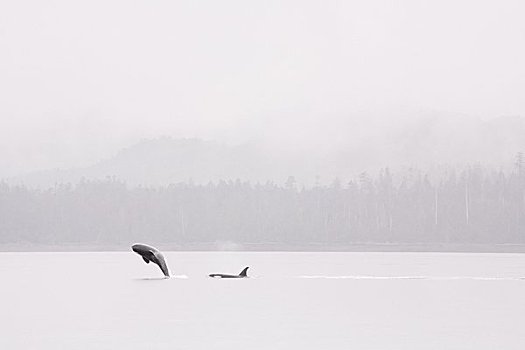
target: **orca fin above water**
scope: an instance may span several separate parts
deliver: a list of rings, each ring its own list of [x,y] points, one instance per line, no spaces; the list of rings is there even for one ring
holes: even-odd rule
[[[245,267],[238,275],[225,274],[217,273],[210,274],[209,277],[216,278],[229,278],[227,279],[234,278],[234,279],[241,278],[247,278],[247,271],[249,267]]]
[[[143,261],[144,260],[146,264],[149,264],[150,261],[145,257],[143,257]]]
[[[239,276],[242,277],[247,277],[247,271],[249,268],[250,267],[246,267],[240,272]]]

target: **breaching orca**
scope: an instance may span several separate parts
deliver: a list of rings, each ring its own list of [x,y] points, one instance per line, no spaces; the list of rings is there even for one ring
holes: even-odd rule
[[[221,274],[216,274],[218,273],[212,274],[210,274],[209,277],[216,278],[247,278],[247,271],[249,267],[245,267],[240,273],[239,275]]]
[[[158,265],[161,270],[166,277],[170,277],[168,267],[164,257],[156,248],[143,244],[135,244],[131,247],[133,251],[141,256],[148,265],[150,261]]]

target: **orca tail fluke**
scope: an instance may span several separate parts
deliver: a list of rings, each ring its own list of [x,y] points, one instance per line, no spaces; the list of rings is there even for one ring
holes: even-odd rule
[[[250,267],[246,267],[240,272],[239,276],[242,277],[247,277],[247,271],[249,268]]]

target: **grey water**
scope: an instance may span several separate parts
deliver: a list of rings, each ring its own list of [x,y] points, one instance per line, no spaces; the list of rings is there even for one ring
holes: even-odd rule
[[[144,263],[140,257],[130,252],[69,253],[0,253],[0,349],[389,349],[525,349],[525,254],[428,253],[373,253],[165,252],[173,278],[165,279],[156,265]],[[222,280],[207,278],[208,273],[238,273],[245,266],[250,266],[250,279]]]

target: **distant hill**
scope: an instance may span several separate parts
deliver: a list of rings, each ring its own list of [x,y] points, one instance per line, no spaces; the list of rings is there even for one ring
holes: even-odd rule
[[[65,170],[54,170],[31,173],[18,180],[31,186],[49,186],[55,183],[69,182],[75,183],[83,179],[103,179],[109,177],[115,177],[123,180],[132,185],[162,185],[186,181],[201,183],[223,179],[271,179],[271,174],[266,170],[280,167],[279,160],[266,157],[254,147],[248,145],[238,146],[229,146],[216,142],[197,139],[176,139],[165,137],[156,139],[145,139],[134,145],[123,149],[114,156],[88,167]]]
[[[269,181],[284,183],[289,176],[294,176],[299,184],[312,185],[316,182],[329,183],[336,177],[346,181],[363,171],[376,171],[382,167],[400,168],[411,167],[430,169],[439,165],[462,165],[480,163],[495,166],[512,166],[516,153],[525,150],[525,120],[520,117],[502,117],[486,121],[464,118],[445,118],[437,115],[396,123],[392,122],[386,127],[378,127],[373,123],[356,126],[348,130],[348,145],[337,151],[327,152],[288,152],[283,144],[283,152],[270,152],[255,144],[229,145],[222,143],[197,139],[178,139],[167,137],[143,140],[136,144],[122,150],[115,155],[88,167],[63,170],[52,170],[31,173],[9,181],[39,187],[52,186],[56,183],[75,183],[83,179],[102,179],[113,176],[131,185],[146,185],[153,186],[188,181],[205,184],[210,181],[241,179],[259,183]]]

